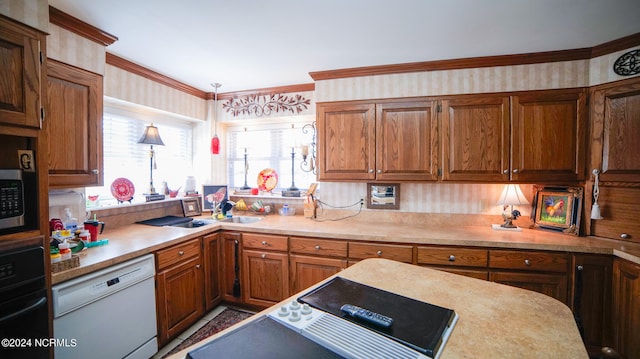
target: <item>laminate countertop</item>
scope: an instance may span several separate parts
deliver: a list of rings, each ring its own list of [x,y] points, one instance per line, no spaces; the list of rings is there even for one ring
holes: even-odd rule
[[[440,358],[589,358],[569,307],[556,300],[540,293],[421,267],[383,259],[366,259],[334,275],[404,296],[448,308],[457,312],[459,318],[443,351]],[[284,301],[192,346],[170,356],[169,359],[182,359],[190,351],[233,330],[245,325],[299,297],[299,293]],[[242,348],[238,348],[238,357],[242,357]]]
[[[524,229],[520,232],[492,230],[489,224],[481,226],[469,226],[418,220],[405,223],[398,221],[383,222],[360,219],[356,217],[340,220],[312,220],[299,215],[294,216],[262,215],[262,220],[252,223],[236,223],[218,222],[195,228],[167,227],[157,227],[139,224],[134,224],[113,228],[106,228],[100,239],[108,239],[109,243],[105,246],[89,248],[80,253],[80,266],[57,273],[52,273],[52,284],[56,284],[166,247],[220,230],[233,230],[247,232],[276,234],[356,241],[377,241],[389,243],[408,243],[420,245],[442,245],[561,251],[579,253],[610,254],[640,264],[640,244],[594,237],[579,237],[537,229]],[[202,215],[202,219],[211,217]]]

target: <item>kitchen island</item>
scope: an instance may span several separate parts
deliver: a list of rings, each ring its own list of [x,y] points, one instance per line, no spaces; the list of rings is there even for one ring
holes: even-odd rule
[[[348,268],[336,275],[344,278],[411,298],[452,309],[459,315],[459,319],[440,358],[588,358],[587,353],[570,309],[559,301],[542,294],[496,283],[465,277],[449,273],[383,259],[367,259]],[[173,355],[168,359],[182,359],[190,351],[241,326],[246,325],[278,307],[298,298],[303,293],[298,293],[275,306],[267,309],[242,322]],[[243,357],[240,351],[237,357]]]

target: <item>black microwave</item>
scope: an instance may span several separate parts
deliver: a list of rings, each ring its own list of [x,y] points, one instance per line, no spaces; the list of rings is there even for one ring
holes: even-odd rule
[[[0,169],[0,229],[9,229],[21,227],[25,226],[25,186],[23,178],[23,171],[19,169]]]

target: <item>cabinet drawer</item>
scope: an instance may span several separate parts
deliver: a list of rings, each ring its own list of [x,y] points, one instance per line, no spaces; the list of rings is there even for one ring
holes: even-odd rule
[[[290,249],[292,253],[297,253],[317,255],[331,257],[347,257],[347,241],[338,241],[312,238],[294,237],[290,237]]]
[[[286,236],[271,235],[263,234],[247,233],[243,233],[242,238],[243,248],[252,248],[257,249],[270,250],[287,251],[288,249],[287,240]]]
[[[640,211],[640,188],[601,187],[599,198],[600,206],[603,212],[604,219],[591,221],[592,228],[591,235],[640,243],[640,223],[637,218]]]
[[[490,268],[513,269],[535,271],[567,272],[568,268],[568,256],[563,253],[539,252],[529,251],[489,250],[489,264]]]
[[[349,242],[348,247],[349,255],[349,259],[384,258],[408,263],[412,263],[413,257],[413,246],[397,245],[391,245],[368,243],[361,243]]]
[[[417,249],[417,263],[422,264],[456,266],[487,267],[488,251],[485,249],[472,249],[452,247],[448,248],[419,247]]]
[[[156,252],[156,262],[158,270],[160,270],[184,260],[200,255],[200,251],[201,247],[200,238],[198,238]]]

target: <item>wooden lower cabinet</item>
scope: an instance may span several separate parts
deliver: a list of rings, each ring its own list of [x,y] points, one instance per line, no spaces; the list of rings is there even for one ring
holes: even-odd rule
[[[409,245],[382,244],[377,243],[348,242],[348,249],[349,263],[351,264],[363,259],[372,258],[383,258],[408,263],[413,263],[413,246]]]
[[[204,314],[204,282],[202,272],[201,239],[199,238],[156,252],[156,258],[157,271],[156,276],[156,285],[158,336],[158,343],[161,348],[173,338],[188,328]]]
[[[486,249],[476,248],[452,247],[426,246],[417,248],[417,264],[423,266],[428,266],[432,268],[478,279],[488,280],[488,272],[487,268],[488,258],[488,252]]]
[[[269,307],[281,301],[290,295],[289,286],[289,280],[288,237],[262,234],[244,233],[243,238],[242,265],[243,300],[244,304],[260,307]]]
[[[622,259],[614,258],[613,281],[613,320],[614,348],[623,358],[632,359],[640,359],[640,342],[639,338],[640,332],[640,265],[634,264]]]
[[[290,254],[290,265],[291,293],[298,293],[339,272],[347,267],[347,262],[345,259],[308,256],[304,255]]]
[[[568,304],[568,280],[569,258],[566,253],[558,252],[552,252],[517,250],[489,250],[489,280],[504,284],[534,291],[545,294]]]
[[[234,303],[242,303],[242,294],[243,288],[241,284],[242,272],[243,272],[242,263],[242,233],[226,231],[220,234],[221,238],[221,247],[222,253],[221,272],[222,298],[225,302]],[[240,290],[234,291],[234,282],[236,288]]]
[[[572,259],[573,263],[571,292],[570,297],[570,306],[573,311],[587,349],[590,354],[597,355],[601,353],[601,348],[605,346],[612,347],[611,329],[611,297],[613,260],[610,255],[582,254],[573,254]]]
[[[214,233],[203,237],[204,280],[205,296],[205,310],[209,311],[216,307],[222,300],[221,281],[221,273],[220,269],[221,259],[221,233]]]

